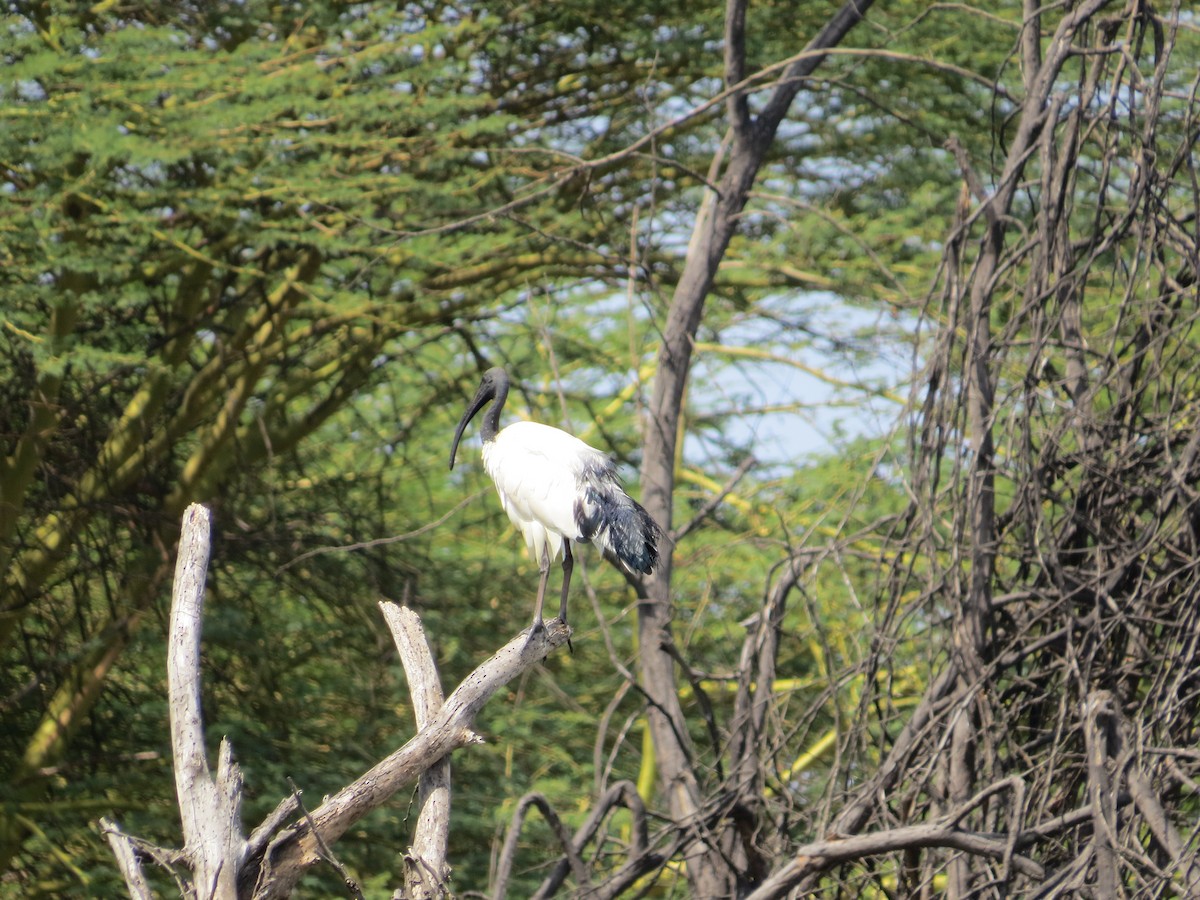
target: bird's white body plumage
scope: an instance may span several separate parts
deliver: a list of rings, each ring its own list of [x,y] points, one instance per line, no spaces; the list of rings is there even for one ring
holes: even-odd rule
[[[563,581],[558,618],[565,624],[567,619],[567,600],[573,563],[572,543],[595,542],[607,557],[630,573],[651,574],[658,561],[661,530],[648,513],[624,491],[613,462],[603,453],[560,429],[532,422],[518,422],[501,429],[498,420],[509,390],[509,375],[501,368],[495,367],[485,372],[475,395],[458,424],[451,447],[449,465],[453,469],[457,450],[466,426],[479,411],[487,406],[481,426],[483,466],[495,485],[504,510],[523,535],[527,547],[541,574],[530,635],[543,628],[541,616],[551,561],[562,556]]]
[[[521,531],[532,559],[539,563],[546,549],[550,562],[562,555],[563,540],[581,541],[576,505],[580,486],[592,472],[612,466],[606,455],[560,429],[534,422],[522,421],[510,424],[497,433],[495,439],[484,443],[482,452],[484,468],[495,484],[503,508],[515,526]],[[584,514],[592,514],[585,501]]]

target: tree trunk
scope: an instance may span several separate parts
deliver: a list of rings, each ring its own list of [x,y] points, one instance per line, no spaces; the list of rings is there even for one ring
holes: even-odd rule
[[[716,189],[707,194],[698,213],[684,267],[667,314],[652,397],[643,466],[643,499],[646,509],[663,526],[670,530],[678,434],[693,345],[705,302],[761,166],[779,126],[804,81],[825,57],[805,53],[783,71],[760,115],[751,117],[744,93],[734,91],[726,106],[732,132],[727,162]],[[670,813],[677,827],[690,831],[695,840],[686,855],[688,876],[694,897],[733,896],[738,873],[731,872],[705,817],[685,717],[678,698],[671,644],[671,555],[665,552],[659,568],[646,582],[645,596],[639,610],[639,642],[642,683],[648,698],[648,720]],[[725,79],[727,88],[736,87],[745,77],[744,26],[746,5],[744,0],[729,0],[726,11]],[[871,6],[871,0],[847,3],[805,49],[809,52],[835,47]],[[711,181],[722,171],[720,151],[711,168]]]

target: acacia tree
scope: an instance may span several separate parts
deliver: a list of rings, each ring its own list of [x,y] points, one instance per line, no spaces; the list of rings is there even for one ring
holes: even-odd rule
[[[521,153],[565,95],[555,86],[562,64],[549,67],[538,89],[505,98],[505,82],[527,59],[515,23],[439,6],[410,10],[402,22],[377,11],[316,6],[299,17],[269,4],[210,9],[185,5],[177,9],[8,10],[5,14],[4,190],[3,454],[0,458],[0,630],[5,796],[19,812],[0,823],[0,867],[6,869],[26,838],[40,831],[36,811],[127,648],[157,611],[182,511],[191,500],[216,500],[236,516],[255,506],[255,484],[388,373],[388,362],[473,320],[496,316],[494,297],[567,272],[605,278],[611,266],[602,249],[591,249],[594,226],[572,208],[554,208],[569,174]],[[583,86],[571,94],[572,112],[599,114],[610,101],[589,99]],[[472,64],[491,45],[494,82],[482,82]],[[542,227],[550,217],[562,241],[542,241]],[[527,220],[502,214],[521,207]]]
[[[663,344],[616,366],[622,384],[652,375],[643,482],[645,504],[674,530],[681,562],[730,524],[720,508],[745,470],[736,460],[697,496],[679,487],[702,482],[676,437],[698,425],[684,388],[723,325],[775,293],[819,287],[868,304],[903,304],[926,275],[918,264],[945,251],[924,311],[930,326],[910,448],[870,461],[851,498],[884,481],[913,504],[883,528],[835,510],[831,529],[788,514],[756,561],[771,579],[736,578],[720,616],[750,622],[748,639],[720,628],[689,644],[700,576],[682,563],[638,587],[640,679],[622,666],[609,711],[640,701],[651,726],[638,784],[597,775],[592,804],[538,890],[547,896],[573,878],[611,896],[685,861],[692,895],[781,896],[794,889],[848,891],[865,879],[915,892],[1164,891],[1173,876],[1191,884],[1186,788],[1194,782],[1191,621],[1176,609],[1192,592],[1194,208],[1190,163],[1196,130],[1185,15],[1093,1],[1047,10],[888,5],[852,31],[861,3],[826,23],[806,8],[809,49],[797,54],[793,12],[732,2],[725,8],[723,87],[715,87],[695,37],[720,31],[709,12],[576,3],[504,12],[435,4],[411,31],[366,8],[318,10],[297,23],[274,6],[210,19],[197,8],[135,30],[100,6],[75,23],[39,11],[17,28],[14,138],[4,153],[10,196],[30,214],[11,240],[9,343],[12,441],[4,475],[10,644],[5,698],[11,795],[28,822],[6,834],[8,853],[27,835],[49,765],[63,756],[167,571],[178,514],[188,500],[220,496],[261,558],[320,539],[347,542],[367,500],[390,511],[397,495],[330,487],[273,515],[230,487],[271,483],[277,464],[306,491],[336,428],[383,429],[369,405],[389,362],[404,366],[400,435],[381,437],[414,471],[465,366],[497,357],[560,369],[565,403],[606,429],[595,373],[612,374],[615,338],[558,342],[540,358],[509,322],[546,295],[567,299],[583,280],[640,295]],[[821,619],[869,583],[871,567],[885,567],[875,628],[862,652],[841,652]],[[401,558],[432,614],[460,587],[467,527],[445,548]],[[605,826],[618,805],[658,812],[660,826],[612,838]],[[314,567],[316,578],[295,588],[344,605],[346,570]],[[613,746],[614,772],[638,771],[628,727]],[[687,213],[698,223],[686,258],[671,228]],[[513,828],[498,885],[508,882],[520,828]],[[472,622],[508,624],[481,603]],[[604,434],[628,453],[632,428]],[[530,406],[546,405],[533,378],[525,383]],[[377,565],[381,584],[413,585]],[[454,347],[422,370],[432,344]],[[696,517],[674,521],[682,496]],[[824,677],[797,688],[809,665]],[[451,586],[435,596],[430,571]]]
[[[646,83],[668,100],[696,101],[712,88],[695,62],[693,29],[709,24],[686,9],[657,9],[623,40],[611,40],[612,5],[580,3],[532,24],[522,9],[497,17],[469,6],[412,9],[404,22],[366,8],[316,7],[295,20],[281,7],[52,10],[43,6],[7,12],[4,171],[6,199],[4,365],[6,446],[0,478],[4,681],[5,796],[19,811],[0,828],[0,856],[9,864],[29,836],[44,833],[38,812],[129,646],[158,613],[180,514],[188,501],[217,499],[232,517],[256,507],[254,492],[359,396],[427,341],[479,334],[507,306],[518,306],[529,283],[624,282],[627,200],[649,183],[652,203],[691,176],[691,139],[709,105],[645,134],[643,111],[624,102]],[[661,286],[675,282],[674,259],[660,246],[646,248],[640,267]],[[674,162],[641,151],[664,133],[678,143]],[[449,395],[449,378],[421,391],[418,408]],[[746,279],[745,292],[792,277],[771,273]],[[323,526],[319,513],[306,511],[305,526]],[[614,219],[591,214],[600,206],[618,212]],[[463,341],[478,356],[478,338]]]
[[[728,95],[726,111],[730,135],[709,168],[712,185],[698,212],[684,267],[667,310],[649,412],[642,480],[646,507],[654,518],[668,527],[672,521],[679,424],[693,346],[706,301],[756,179],[779,128],[801,87],[823,59],[822,51],[838,45],[871,6],[870,1],[847,3],[799,55],[780,71],[761,110],[753,114],[744,85],[749,75],[746,54],[746,1],[732,0],[726,5],[724,39],[724,80]],[[735,836],[723,836],[720,819],[733,808],[752,818],[760,787],[759,778],[745,776],[757,770],[757,744],[750,720],[743,716],[739,726],[740,759],[732,760],[737,790],[727,796],[728,809],[716,808],[702,793],[677,689],[676,651],[671,634],[671,560],[665,556],[662,566],[646,581],[644,602],[639,609],[639,641],[642,682],[662,780],[673,820],[700,838],[685,851],[689,881],[695,896],[731,896],[742,878],[753,879],[761,864],[747,839],[730,859]],[[768,676],[760,685],[772,683],[773,652],[764,647],[767,668],[755,674]],[[744,820],[736,826],[744,836],[754,833]]]
[[[217,58],[195,53],[203,36],[169,24],[96,17],[77,22],[46,14],[9,18],[7,54],[15,69],[9,88],[4,175],[10,209],[5,274],[6,450],[0,470],[0,559],[3,563],[0,639],[6,658],[7,780],[11,801],[33,801],[43,788],[43,772],[60,762],[164,583],[179,516],[190,499],[218,497],[248,467],[264,467],[311,434],[376,375],[385,346],[398,335],[450,320],[455,304],[440,305],[427,257],[406,282],[378,270],[366,223],[344,211],[370,193],[379,222],[394,224],[393,207],[414,202],[416,190],[377,191],[381,173],[430,156],[429,116],[406,120],[377,91],[355,87],[353,71],[372,64],[349,34],[342,68],[312,65],[323,49],[311,31],[285,50],[230,27]],[[0,854],[6,864],[30,831],[28,818],[5,817]],[[452,177],[423,179],[426,216],[455,191]],[[380,67],[418,79],[434,71],[399,53]],[[472,139],[461,136],[455,155],[466,155]],[[339,104],[338,120],[325,114],[333,96]],[[266,19],[255,27],[271,33],[278,24]],[[460,97],[460,111],[478,101]],[[143,60],[159,63],[148,76]],[[342,172],[328,190],[329,172]]]

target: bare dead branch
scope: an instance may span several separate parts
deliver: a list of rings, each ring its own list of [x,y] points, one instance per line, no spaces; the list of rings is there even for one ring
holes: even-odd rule
[[[124,878],[132,900],[151,900],[153,895],[143,872],[138,852],[133,842],[119,827],[113,820],[104,817],[100,819],[101,832],[105,835],[117,861],[118,866]]]
[[[768,900],[786,895],[806,876],[843,861],[854,860],[875,854],[889,853],[910,848],[944,847],[999,860],[1005,858],[1007,852],[1005,840],[993,836],[961,831],[951,824],[930,823],[922,825],[906,826],[883,832],[816,841],[796,848],[793,859],[774,873],[748,896],[746,900]],[[1045,869],[1027,857],[1012,855],[1012,866],[1022,874],[1037,879],[1045,878]]]
[[[689,243],[685,265],[675,289],[663,326],[643,459],[643,504],[654,519],[668,531],[672,525],[676,446],[684,389],[689,373],[693,347],[705,303],[766,154],[802,82],[825,58],[821,51],[837,46],[870,8],[871,0],[847,2],[804,50],[812,54],[785,67],[761,113],[749,123],[742,119],[739,104],[733,103],[732,141],[720,153],[725,166],[717,188],[705,193]],[[687,854],[687,872],[692,891],[698,896],[723,896],[733,893],[733,876],[716,839],[703,833],[702,798],[686,726],[676,690],[673,658],[666,648],[671,645],[671,558],[667,554],[645,584],[645,598],[639,609],[639,638],[642,687],[651,701],[648,718],[670,813],[677,826],[686,830],[699,829],[701,838]],[[734,76],[745,69],[744,48],[737,39],[744,25],[741,0],[729,0],[725,72]]]
[[[254,858],[261,854],[268,844],[294,815],[300,810],[299,794],[293,793],[283,798],[269,815],[252,832],[247,841],[246,852],[246,858]]]
[[[632,816],[631,829],[632,844],[629,849],[627,862],[605,878],[602,884],[593,889],[589,896],[606,897],[618,897],[638,879],[662,866],[672,855],[670,848],[656,853],[650,850],[647,814],[635,784],[628,781],[614,783],[599,799],[586,820],[573,837],[571,844],[577,854],[581,854],[586,846],[592,842],[604,822],[613,810],[619,807],[627,809]],[[570,861],[564,857],[555,867],[533,896],[533,900],[543,900],[554,895],[562,885],[571,869]]]
[[[321,837],[320,832],[316,829],[309,812],[304,806],[300,791],[292,779],[288,778],[288,783],[292,790],[292,795],[296,800],[302,817],[315,837],[318,857],[337,872],[348,892],[356,900],[365,900],[359,885]]]
[[[176,785],[186,847],[192,864],[196,893],[219,900],[237,900],[237,873],[245,844],[240,827],[241,777],[228,740],[221,741],[216,776],[211,773],[206,756],[200,694],[200,641],[212,518],[209,508],[194,503],[184,513],[171,610],[168,673],[169,707]]]
[[[529,807],[536,807],[550,826],[563,851],[572,873],[581,888],[587,888],[589,884],[588,872],[564,824],[543,794],[532,792],[522,797],[517,804],[500,856],[492,895],[495,900],[503,900],[507,895],[507,885],[514,864],[521,831]]]
[[[111,843],[114,830],[119,839],[127,846],[127,850],[120,851],[134,853],[139,868],[142,859],[148,859],[164,870],[170,873],[175,882],[181,898],[185,900],[195,900],[196,893],[190,879],[184,877],[180,872],[190,863],[187,854],[177,849],[162,847],[140,838],[121,831],[114,821],[106,817],[102,817],[99,822],[102,833],[109,837]],[[137,896],[135,887],[131,886],[131,896]],[[126,870],[122,867],[123,875]]]
[[[450,827],[451,783],[450,760],[447,755],[420,774],[418,800],[419,811],[412,846],[405,855],[405,891],[397,895],[415,900],[446,896],[450,870],[446,857]],[[408,679],[418,731],[425,728],[439,712],[443,704],[443,694],[436,666],[419,618],[413,610],[388,602],[381,602],[380,606],[397,647]]]
[[[455,749],[481,740],[471,729],[478,712],[496,691],[527,669],[539,663],[550,652],[565,645],[571,634],[569,627],[555,620],[533,636],[524,631],[471,673],[447,699],[436,716],[407,743],[343,789],[326,799],[312,814],[312,822],[324,841],[331,845],[357,821],[391,797],[396,791],[418,779],[421,773]],[[241,873],[242,884],[257,885],[252,894],[257,898],[286,897],[304,871],[318,860],[314,829],[306,822],[298,822],[274,840],[260,859],[248,860]]]

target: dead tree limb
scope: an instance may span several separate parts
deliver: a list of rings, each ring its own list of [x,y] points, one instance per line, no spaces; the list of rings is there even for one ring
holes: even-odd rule
[[[754,891],[745,900],[772,900],[787,895],[804,875],[827,868],[842,862],[877,854],[890,853],[909,848],[941,847],[989,857],[998,860],[1004,859],[1007,853],[1007,836],[985,835],[962,830],[950,823],[931,823],[921,825],[905,826],[886,831],[830,840],[817,841],[795,848],[792,860],[775,872]],[[1012,854],[1010,863],[1017,871],[1034,879],[1044,879],[1046,870],[1028,857]]]
[[[238,872],[245,845],[240,814],[242,779],[229,742],[223,739],[219,748],[217,771],[214,778],[207,761],[201,708],[200,645],[207,569],[210,552],[212,513],[205,505],[191,504],[184,513],[174,585],[168,652],[168,686],[170,721],[177,795],[182,821],[185,851],[192,867],[195,890],[199,896],[216,900],[236,900]]]
[[[314,826],[330,845],[355,823],[388,800],[395,792],[417,780],[424,771],[459,747],[483,740],[471,730],[476,715],[495,692],[521,673],[541,661],[551,651],[565,645],[570,636],[570,628],[555,620],[531,638],[523,631],[467,677],[447,699],[438,713],[418,734],[355,781],[327,799],[310,815]],[[318,860],[315,834],[307,822],[297,822],[278,836],[264,851],[261,858],[247,861],[240,880],[244,889],[253,887],[253,896],[262,900],[286,897],[304,872]]]
[[[550,826],[563,850],[571,871],[581,889],[589,887],[588,871],[562,820],[543,794],[532,792],[522,797],[518,802],[501,852],[492,894],[494,900],[504,900],[507,893],[507,885],[515,860],[518,842],[529,807],[536,807]]]
[[[554,895],[564,882],[568,873],[572,870],[571,856],[579,856],[586,845],[592,841],[604,821],[615,808],[625,807],[632,816],[632,843],[629,849],[629,862],[617,873],[605,879],[604,888],[611,889],[615,883],[623,883],[628,869],[638,872],[637,877],[660,866],[665,860],[662,854],[648,852],[649,843],[646,810],[635,785],[627,780],[614,783],[594,805],[587,819],[571,840],[571,850],[555,867],[533,896],[533,900],[542,900]]]
[[[134,840],[124,833],[112,819],[101,818],[99,822],[101,831],[105,836],[116,858],[118,866],[126,883],[131,900],[152,900],[153,895],[143,870],[139,853]]]
[[[805,80],[826,58],[820,52],[802,56],[783,70],[760,113],[753,117],[743,94],[731,94],[726,104],[731,136],[727,161],[720,152],[713,161],[710,181],[717,186],[706,193],[697,214],[684,267],[667,312],[648,419],[643,466],[643,504],[658,523],[669,530],[672,522],[676,448],[693,345],[706,300],[764,160],[779,127]],[[695,896],[731,896],[736,878],[712,835],[703,834],[703,803],[684,716],[676,690],[675,662],[671,653],[671,560],[666,553],[658,569],[645,582],[645,596],[639,608],[639,639],[642,686],[648,697],[648,719],[670,814],[678,827],[694,833],[697,839],[687,853],[689,881]],[[727,0],[724,74],[728,85],[743,82],[746,68],[745,28],[746,0]],[[838,45],[869,9],[873,0],[850,0],[834,15],[818,35],[810,41],[806,51],[828,50]]]
[[[193,503],[184,514],[171,611],[168,668],[172,742],[185,852],[162,851],[121,832],[114,822],[103,826],[133,897],[144,895],[139,855],[148,855],[173,873],[184,896],[235,900],[239,897],[280,898],[288,896],[302,875],[357,821],[444,760],[453,749],[482,740],[471,730],[476,714],[497,690],[568,642],[570,628],[555,620],[533,637],[523,631],[473,672],[442,704],[435,667],[414,612],[385,606],[385,615],[399,623],[397,642],[410,677],[420,730],[413,738],[358,779],[329,798],[311,813],[301,808],[296,792],[282,801],[245,841],[240,816],[242,780],[228,740],[221,741],[215,777],[206,759],[200,699],[200,640],[212,518],[209,508]],[[446,826],[450,785],[430,777],[414,844],[414,861],[429,878],[413,897],[434,897],[444,894]],[[191,869],[191,879],[182,877],[176,867]],[[282,827],[301,811],[301,819]]]
[[[448,756],[438,761],[421,774],[419,781],[417,822],[411,846],[405,856],[405,887],[396,893],[396,900],[427,900],[448,895],[447,884],[451,873],[446,858],[449,834],[451,799],[451,779],[450,760]],[[407,677],[418,731],[426,727],[441,709],[444,699],[439,677],[420,619],[413,610],[388,602],[379,604],[394,640]]]

